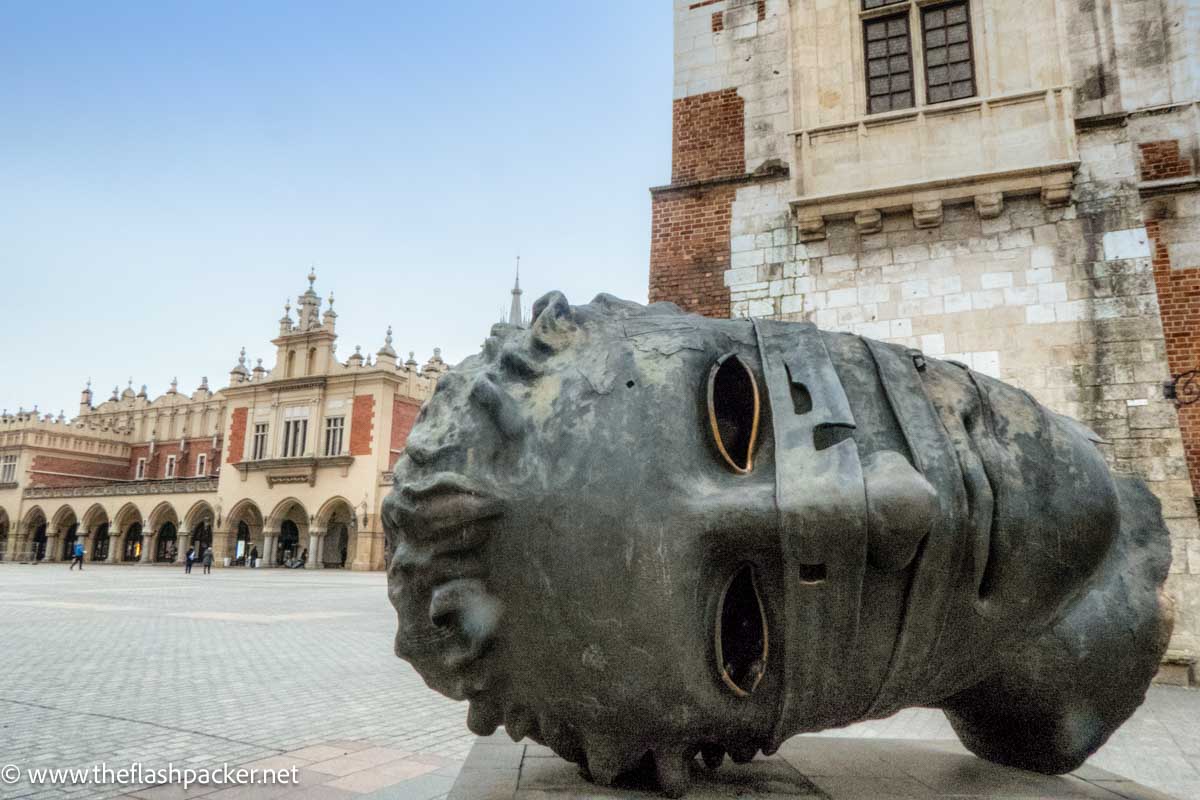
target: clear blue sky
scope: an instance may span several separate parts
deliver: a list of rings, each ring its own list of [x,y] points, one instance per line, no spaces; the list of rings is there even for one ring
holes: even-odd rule
[[[374,353],[392,323],[397,349],[425,360],[437,344],[454,363],[472,353],[507,306],[515,256],[520,251],[526,304],[553,287],[580,304],[602,290],[645,302],[649,241],[649,188],[669,179],[672,40],[670,2],[654,0],[483,2],[81,2],[0,0],[0,269],[5,323],[0,354],[0,407],[74,412],[84,380],[91,376],[99,400],[129,377],[159,395],[174,374],[189,393],[204,375],[222,387],[241,347],[272,365],[271,339],[285,299],[303,292],[309,264],[316,264],[319,292],[336,291],[342,359],[358,344]]]

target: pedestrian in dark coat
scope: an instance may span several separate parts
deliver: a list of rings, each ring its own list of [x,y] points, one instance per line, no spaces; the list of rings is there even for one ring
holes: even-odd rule
[[[203,574],[210,574],[214,558],[212,547],[210,546],[206,548],[203,557]]]

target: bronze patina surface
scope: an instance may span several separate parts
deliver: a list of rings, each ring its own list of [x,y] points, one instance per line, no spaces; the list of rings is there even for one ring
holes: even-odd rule
[[[969,750],[996,763],[1061,774],[1079,767],[1140,704],[1168,641],[1172,616],[1162,588],[1171,556],[1158,502],[1139,480],[1111,473],[1093,433],[1007,384],[911,350],[799,323],[710,319],[684,314],[671,304],[640,305],[604,295],[581,307],[552,292],[537,302],[530,329],[496,325],[481,351],[444,375],[410,435],[384,509],[390,596],[399,616],[396,653],[413,664],[434,690],[470,702],[469,726],[483,736],[503,724],[511,736],[543,743],[605,785],[631,769],[653,767],[664,792],[682,795],[697,754],[711,767],[773,753],[792,735],[887,716],[909,705],[942,708]]]

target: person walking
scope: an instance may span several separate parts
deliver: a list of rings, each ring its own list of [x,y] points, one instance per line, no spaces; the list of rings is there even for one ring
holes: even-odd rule
[[[214,558],[212,547],[208,546],[205,550],[203,557],[203,574],[210,574]]]
[[[189,548],[185,555],[185,574],[191,574],[192,569],[195,558],[195,551],[194,547],[189,547]]]
[[[259,553],[257,547],[253,546],[250,553],[250,564],[251,568],[256,568],[259,557]]]
[[[81,572],[83,570],[84,546],[81,541],[76,541],[73,550],[73,556],[69,570],[74,570],[75,566],[78,565]]]

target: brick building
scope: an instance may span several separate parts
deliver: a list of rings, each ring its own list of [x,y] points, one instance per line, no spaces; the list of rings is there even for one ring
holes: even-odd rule
[[[189,547],[213,547],[218,563],[242,564],[254,547],[269,567],[293,562],[307,551],[307,568],[383,569],[383,547],[380,505],[391,484],[391,471],[423,402],[446,367],[438,352],[420,369],[413,357],[401,362],[392,346],[391,329],[374,357],[356,352],[343,362],[336,357],[336,320],[332,296],[324,313],[310,273],[308,290],[298,297],[296,320],[289,304],[276,330],[274,368],[247,367],[244,348],[224,389],[213,391],[205,378],[191,396],[179,391],[176,382],[158,399],[128,387],[95,406],[90,385],[82,392],[77,416],[72,421],[31,412],[0,416],[0,560],[53,561],[68,559],[76,541],[83,540],[90,562],[178,563]]]
[[[1200,405],[1178,407],[1164,396],[1164,383],[1200,367],[1200,46],[1200,6],[1188,0],[1055,0],[1037,3],[985,0],[676,0],[672,184],[653,189],[650,296],[702,314],[799,320],[907,345],[1019,385],[1056,410],[1080,419],[1099,433],[1114,468],[1143,476],[1161,499],[1173,538],[1174,562],[1168,587],[1178,606],[1174,652],[1200,654],[1200,535],[1194,498],[1200,485]]]

